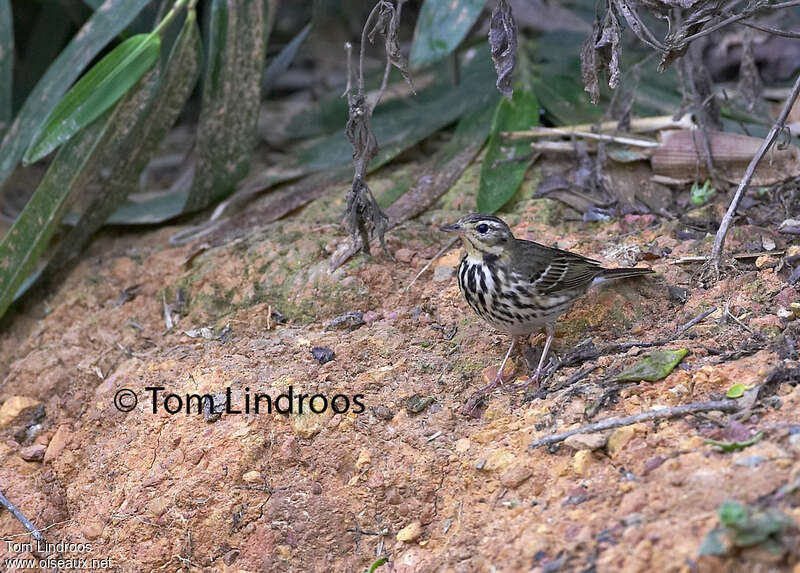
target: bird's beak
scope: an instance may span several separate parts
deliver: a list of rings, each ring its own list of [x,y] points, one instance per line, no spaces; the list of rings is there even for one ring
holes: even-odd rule
[[[440,227],[440,231],[449,232],[456,232],[461,230],[461,226],[457,223],[447,225]]]

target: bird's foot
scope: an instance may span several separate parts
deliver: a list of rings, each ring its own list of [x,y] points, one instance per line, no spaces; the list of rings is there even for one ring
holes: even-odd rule
[[[524,382],[519,384],[512,385],[513,390],[518,391],[528,389],[532,384],[535,388],[539,384],[541,377],[541,371],[538,370]]]
[[[504,385],[502,375],[502,371],[499,370],[493,381],[475,391],[470,397],[461,409],[462,414],[470,416],[474,414],[477,409],[487,396],[496,388]]]

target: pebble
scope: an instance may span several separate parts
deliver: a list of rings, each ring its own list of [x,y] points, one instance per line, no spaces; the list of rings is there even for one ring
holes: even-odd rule
[[[243,481],[250,483],[262,483],[262,476],[260,472],[256,470],[252,470],[245,473],[242,477]]]
[[[60,425],[50,441],[44,454],[43,459],[45,463],[51,462],[59,456],[65,447],[70,435],[70,431],[66,425]]]
[[[335,351],[328,347],[318,346],[314,346],[311,350],[312,355],[318,362],[321,365],[325,364],[335,359]]]
[[[21,458],[26,461],[31,462],[37,461],[42,461],[47,447],[41,444],[35,444],[22,448],[19,453]]]
[[[607,444],[607,439],[605,435],[598,433],[593,433],[591,434],[576,434],[568,437],[564,442],[565,445],[577,451],[584,450],[595,450],[603,448]]]
[[[627,426],[616,429],[608,438],[607,447],[609,453],[612,458],[616,456],[628,443],[634,436],[636,430],[631,426]]]
[[[529,467],[521,465],[515,465],[508,468],[500,477],[500,481],[503,486],[509,488],[514,488],[520,485],[528,479],[530,478],[533,473]]]
[[[420,522],[416,521],[409,524],[403,528],[398,532],[396,537],[398,541],[403,542],[410,542],[415,540],[421,536],[422,532],[422,527]]]
[[[585,449],[575,452],[572,461],[573,471],[579,476],[583,477],[586,476],[588,469],[592,463],[593,460],[591,451]]]

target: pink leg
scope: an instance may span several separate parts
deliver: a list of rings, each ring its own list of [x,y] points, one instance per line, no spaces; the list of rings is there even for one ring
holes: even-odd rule
[[[477,407],[486,395],[499,385],[502,385],[502,374],[506,363],[516,343],[516,337],[512,337],[512,342],[493,381],[475,391],[467,401],[462,409],[462,413],[468,415]]]
[[[550,348],[555,332],[555,324],[550,324],[545,326],[545,331],[547,336],[540,359],[536,371],[533,376],[525,382],[515,387],[518,389],[523,389],[532,384],[538,384]]]

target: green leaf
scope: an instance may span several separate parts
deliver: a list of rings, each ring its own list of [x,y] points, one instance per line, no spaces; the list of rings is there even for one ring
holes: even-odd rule
[[[487,0],[425,0],[418,15],[410,55],[410,65],[417,67],[437,61],[445,57],[454,51],[465,37],[479,16]]]
[[[760,432],[749,440],[742,442],[727,442],[708,439],[704,440],[704,444],[711,445],[719,448],[724,452],[728,453],[742,450],[760,441],[763,437],[763,432]]]
[[[14,47],[14,41],[13,24],[10,0],[0,0],[0,137],[4,133],[11,119],[12,110]]]
[[[276,81],[288,68],[294,60],[299,49],[307,37],[311,29],[311,23],[308,23],[273,59],[268,66],[264,74],[262,85],[262,95],[270,92]]]
[[[380,557],[380,558],[373,562],[370,566],[367,572],[368,573],[374,573],[377,569],[388,561],[387,557]]]
[[[740,503],[734,500],[727,500],[718,508],[718,516],[721,523],[728,527],[744,527],[748,518],[748,511],[746,507]]]
[[[273,20],[267,12],[275,10],[275,2],[259,0],[211,0],[206,65],[203,78],[202,105],[197,130],[196,148],[197,164],[194,181],[184,209],[188,212],[199,210],[230,194],[237,184],[248,172],[251,152],[257,140],[256,128],[261,99],[261,87],[265,56],[265,39],[269,33],[268,24]]]
[[[517,88],[512,99],[504,98],[498,102],[492,124],[487,151],[481,167],[477,206],[479,212],[492,213],[498,210],[513,197],[522,181],[529,165],[527,160],[514,160],[515,157],[525,156],[530,150],[529,143],[524,141],[515,142],[506,140],[501,136],[501,132],[527,129],[538,124],[539,104],[534,94],[529,91]]]
[[[623,372],[615,378],[614,382],[627,381],[649,381],[651,382],[663,379],[676,367],[689,352],[685,347],[677,350],[668,350],[656,351],[651,353]]]
[[[96,11],[48,69],[31,92],[10,127],[6,132],[0,146],[0,187],[4,183],[24,154],[42,122],[72,83],[103,48],[124,29],[150,0],[107,0],[107,9]]]
[[[66,201],[75,190],[83,187],[85,183],[84,169],[97,144],[106,122],[99,120],[59,150],[40,184],[0,244],[0,317],[4,314],[20,287],[32,271],[56,229],[66,207]]]
[[[199,30],[193,9],[185,20],[166,63],[153,69],[118,104],[108,122],[100,148],[101,157],[97,159],[93,185],[88,186],[92,191],[82,218],[66,237],[52,259],[57,266],[77,255],[127,196],[139,188],[139,176],[158,150],[160,144],[182,110],[198,79],[202,54]]]
[[[710,187],[710,180],[706,180],[703,186],[701,187],[695,182],[692,186],[690,193],[690,202],[696,206],[702,206],[710,200],[716,192],[716,188]]]
[[[751,385],[749,386],[742,383],[737,383],[730,388],[726,394],[726,397],[734,399],[742,397],[746,391],[755,387]]]
[[[146,71],[150,69],[158,57],[160,48],[160,36],[156,34],[140,34],[130,38],[118,46],[106,56],[75,84],[51,112],[33,143],[24,156],[25,163],[37,161],[65,142],[93,121],[118,101],[132,85],[136,83]]]

